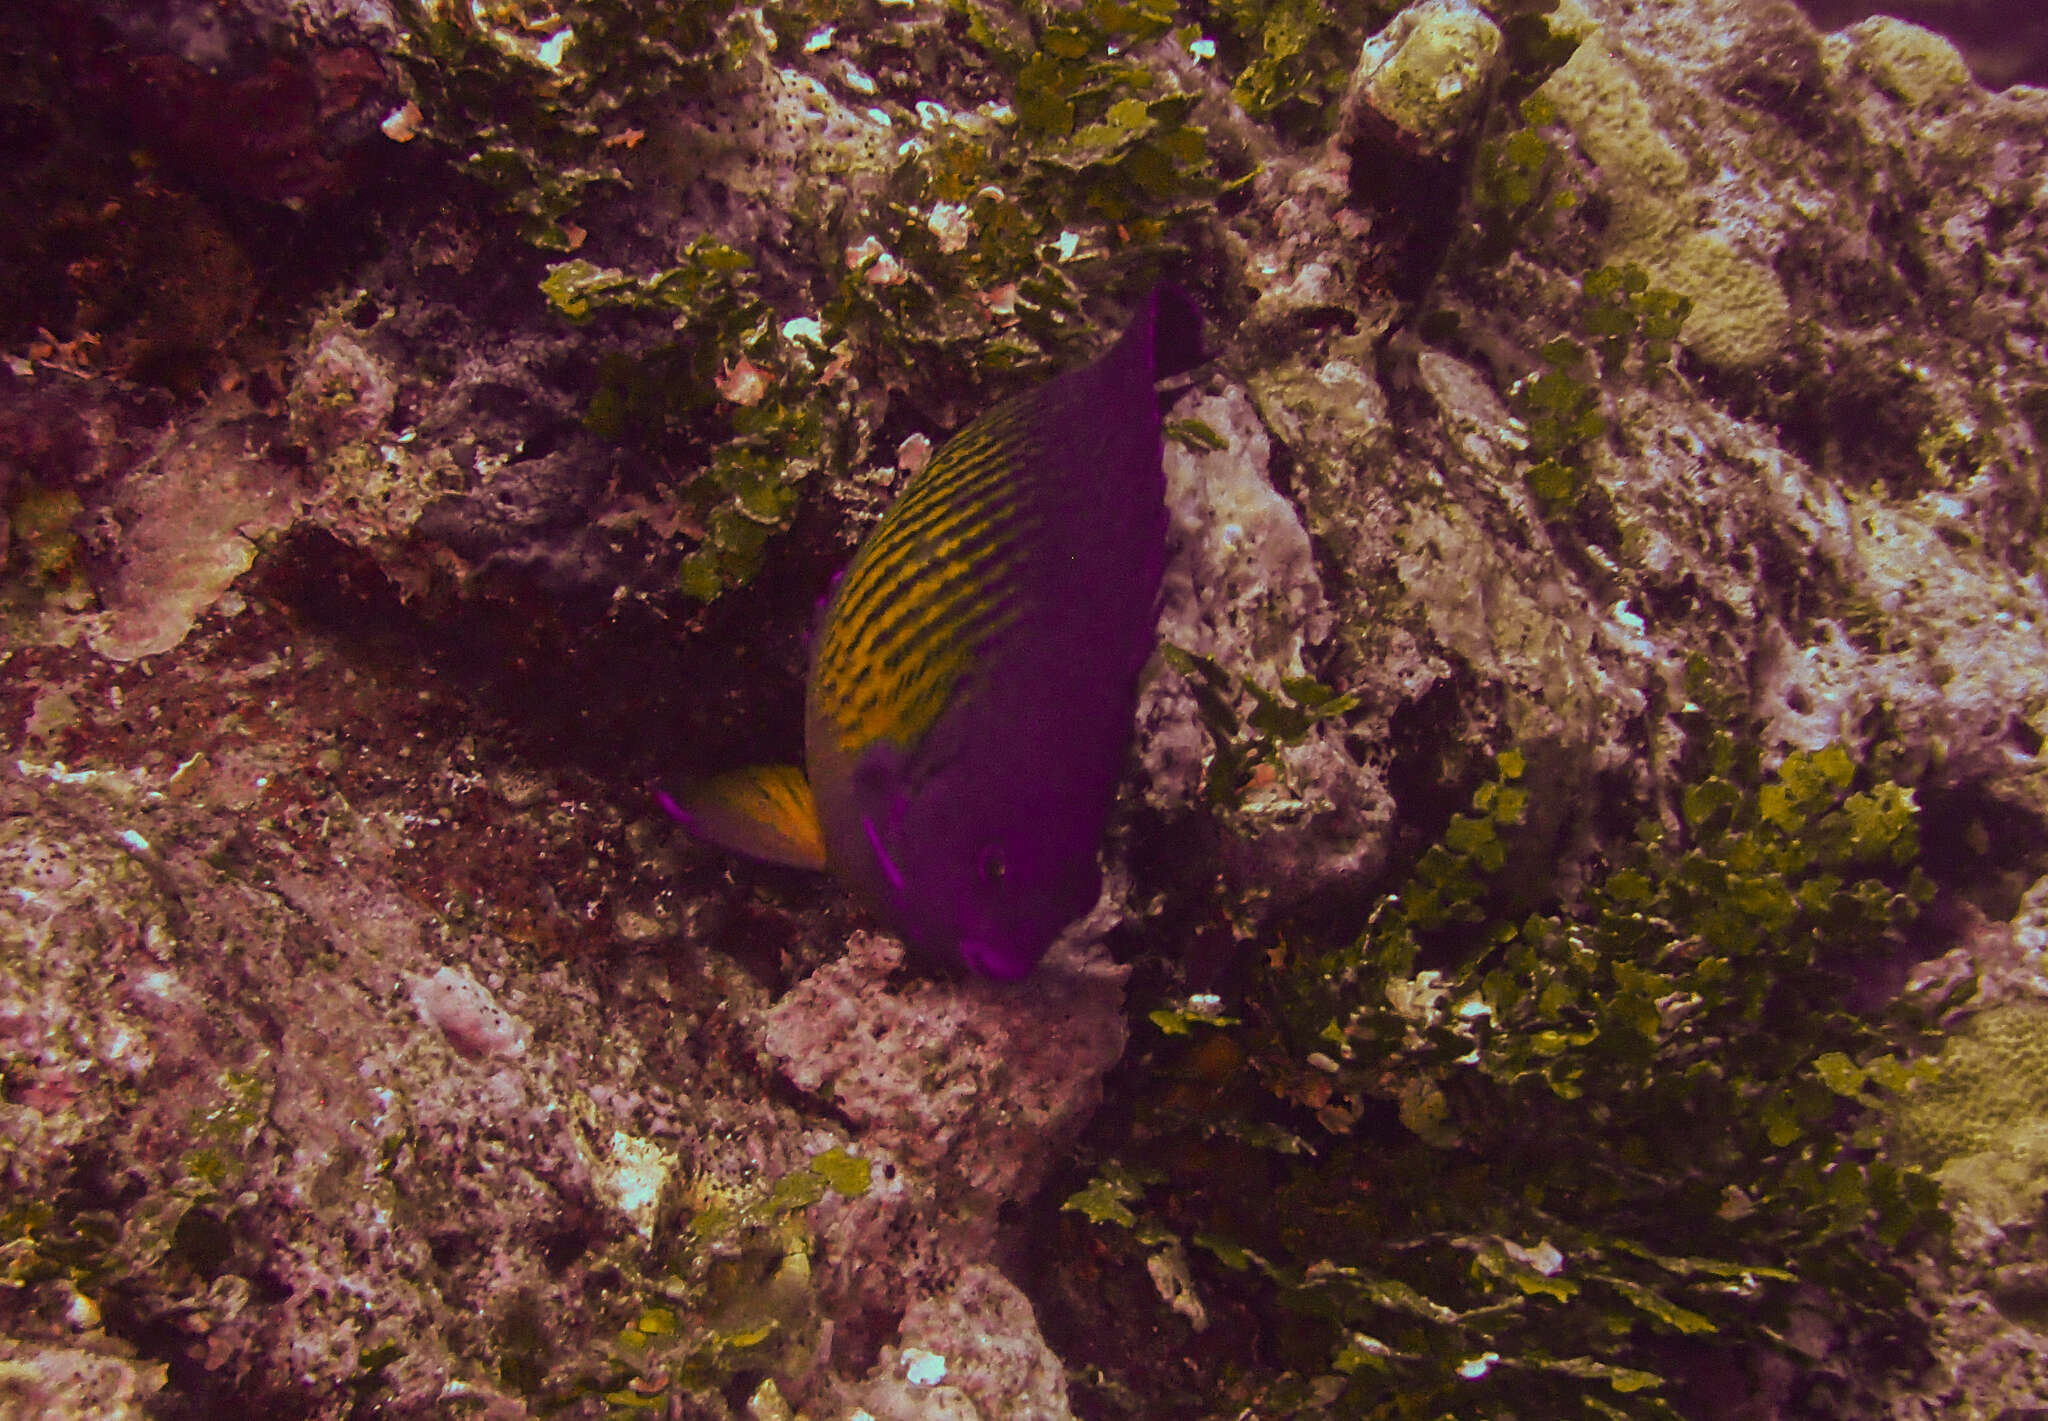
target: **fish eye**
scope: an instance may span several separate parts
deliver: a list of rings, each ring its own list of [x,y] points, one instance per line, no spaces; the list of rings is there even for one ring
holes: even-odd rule
[[[1003,880],[1007,870],[1005,857],[1000,844],[991,844],[982,850],[978,864],[979,876],[984,883],[993,885]]]

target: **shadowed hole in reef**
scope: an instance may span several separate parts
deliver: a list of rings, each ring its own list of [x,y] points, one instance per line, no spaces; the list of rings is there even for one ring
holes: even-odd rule
[[[206,1366],[206,1352],[175,1299],[200,1291],[148,1267],[136,1251],[147,1243],[131,1223],[147,1191],[140,1175],[110,1155],[85,1144],[78,1150],[73,1171],[49,1201],[52,1218],[37,1230],[40,1250],[87,1282],[107,1336],[130,1348],[138,1360],[163,1364],[168,1385],[150,1404],[149,1415],[157,1421],[291,1421],[315,1414],[314,1403],[274,1392],[254,1393],[248,1380]],[[168,1241],[170,1256],[186,1270],[183,1280],[230,1275],[238,1245],[245,1243],[215,1212],[195,1205],[174,1227]],[[253,1294],[259,1302],[276,1300],[276,1284],[257,1281]]]
[[[1493,768],[1478,746],[1467,739],[1467,729],[1477,708],[1469,704],[1476,691],[1462,666],[1454,676],[1438,681],[1420,696],[1397,707],[1389,718],[1387,788],[1397,807],[1397,831],[1382,877],[1383,883],[1401,882],[1424,850],[1441,839],[1452,818],[1467,809],[1473,789]]]
[[[1968,903],[1993,922],[2008,921],[2019,911],[2024,894],[2048,869],[2048,822],[2033,810],[2000,797],[1981,784],[1921,787],[1915,792],[1920,811],[1920,867],[1943,891],[1943,897]]]
[[[1368,106],[1365,110],[1368,132],[1347,147],[1354,159],[1351,170],[1350,203],[1373,214],[1377,228],[1389,234],[1379,242],[1385,265],[1376,274],[1404,301],[1415,301],[1438,275],[1459,229],[1456,220],[1468,182],[1472,141],[1461,142],[1448,154],[1427,156],[1405,152],[1400,137],[1390,130],[1373,131],[1377,122]]]
[[[116,1292],[100,1299],[108,1333],[130,1344],[141,1359],[165,1365],[166,1387],[151,1402],[147,1415],[154,1421],[294,1421],[319,1415],[312,1400],[295,1400],[274,1391],[254,1393],[245,1378],[241,1383],[204,1365],[204,1347],[194,1347],[194,1335],[145,1302]]]
[[[804,630],[814,621],[819,579],[793,575],[731,592],[704,610],[604,597],[597,616],[586,616],[539,588],[518,568],[459,584],[423,555],[410,564],[424,576],[401,589],[388,563],[317,528],[301,528],[270,547],[252,578],[255,593],[280,607],[301,631],[325,641],[352,673],[409,703],[412,691],[431,712],[425,733],[449,747],[474,731],[491,765],[565,773],[572,792],[604,800],[628,817],[656,823],[679,853],[676,881],[723,902],[699,927],[717,926],[721,948],[774,991],[788,986],[790,930],[785,904],[828,907],[840,901],[828,878],[737,858],[669,829],[652,792],[740,765],[802,758]]]
[[[186,1211],[172,1232],[172,1254],[210,1283],[225,1271],[234,1254],[234,1236],[227,1223],[214,1211],[195,1205]]]
[[[1113,931],[1107,940],[1117,961],[1131,963],[1135,974],[1127,990],[1134,1000],[1171,991],[1169,977],[1178,973],[1189,991],[1213,991],[1233,967],[1233,940],[1219,900],[1229,890],[1223,856],[1225,837],[1214,816],[1206,812],[1164,812],[1141,804],[1132,811],[1122,850],[1139,896],[1159,903],[1159,910],[1141,932]],[[1164,942],[1176,945],[1171,958],[1146,948]]]
[[[319,1414],[316,1400],[254,1387],[251,1380],[207,1365],[207,1352],[186,1311],[163,1290],[174,1285],[119,1264],[109,1272],[115,1281],[95,1293],[106,1334],[129,1346],[140,1360],[162,1363],[167,1372],[165,1389],[151,1402],[148,1414],[156,1421],[289,1421]],[[169,1257],[189,1271],[184,1276],[213,1280],[239,1273],[254,1239],[210,1209],[194,1205],[172,1230]],[[113,1256],[135,1240],[124,1236],[115,1220],[126,1216],[135,1199],[132,1187],[120,1191],[128,1201],[100,1216],[88,1211],[75,1217],[82,1237],[89,1230]],[[273,1305],[290,1295],[290,1289],[263,1268],[249,1272],[252,1299],[260,1305]],[[80,1204],[88,1196],[107,1198],[80,1176],[83,1189],[63,1194],[65,1204]],[[187,1295],[205,1292],[197,1286],[181,1290]]]
[[[493,569],[462,584],[430,578],[424,590],[401,592],[379,560],[319,529],[300,529],[282,540],[258,568],[258,589],[311,630],[330,639],[360,671],[396,683],[427,675],[446,679],[474,709],[516,731],[522,755],[542,763],[572,765],[640,792],[656,778],[704,776],[739,764],[801,758],[804,648],[816,590],[800,577],[732,592],[684,623],[636,598],[601,599],[589,604],[544,590],[526,568]]]
[[[583,1257],[588,1251],[593,1241],[590,1233],[580,1225],[564,1228],[546,1236],[540,1241],[541,1257],[550,1271],[559,1274]]]
[[[1132,1250],[1107,1247],[1099,1229],[1070,1212],[1035,1220],[1034,1236],[1047,1242],[1038,1252],[1039,1265],[1016,1279],[1029,1296],[1047,1344],[1066,1366],[1071,1407],[1083,1421],[1187,1421],[1208,1414],[1199,1399],[1210,1369],[1253,1368],[1261,1365],[1259,1326],[1239,1313],[1235,1299],[1211,1292],[1203,1300],[1217,1310],[1200,1333],[1161,1303],[1158,1289]],[[1086,1178],[1056,1178],[1042,1194],[1050,1212]]]
[[[541,1304],[531,1294],[522,1294],[506,1308],[495,1329],[495,1340],[499,1349],[499,1374],[508,1385],[528,1394],[539,1393],[545,1385],[553,1349]]]
[[[437,1267],[451,1271],[463,1263],[471,1251],[472,1241],[469,1235],[458,1232],[444,1232],[428,1236],[427,1244],[430,1256]]]
[[[2048,1331],[2048,1264],[2024,1262],[2007,1265],[1997,1271],[1992,1284],[1992,1295],[1999,1313],[2038,1332]],[[2019,1413],[2006,1413],[2006,1417],[2021,1416],[2048,1421],[2048,1406]]]
[[[2015,715],[2008,721],[2006,740],[2030,758],[2039,755],[2048,739],[2026,721]]]

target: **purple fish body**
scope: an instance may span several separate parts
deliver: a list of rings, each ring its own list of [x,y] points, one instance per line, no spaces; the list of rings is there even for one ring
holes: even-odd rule
[[[806,708],[806,758],[816,823],[783,831],[802,851],[778,852],[757,834],[718,823],[727,794],[699,794],[683,817],[712,839],[786,862],[824,861],[927,961],[1011,981],[1028,973],[1063,928],[1091,907],[1101,888],[1097,854],[1128,748],[1140,674],[1154,643],[1167,528],[1156,382],[1202,360],[1200,315],[1180,289],[1163,285],[1149,294],[1124,334],[1098,360],[994,408],[945,444],[898,498],[837,585],[814,645]]]

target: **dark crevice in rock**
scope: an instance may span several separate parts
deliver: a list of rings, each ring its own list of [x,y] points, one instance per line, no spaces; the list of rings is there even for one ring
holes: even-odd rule
[[[2048,819],[1981,782],[1957,785],[1923,784],[1915,792],[1920,811],[1920,867],[1946,892],[1974,905],[1992,922],[2010,920],[2019,909],[2022,894],[2048,870]]]

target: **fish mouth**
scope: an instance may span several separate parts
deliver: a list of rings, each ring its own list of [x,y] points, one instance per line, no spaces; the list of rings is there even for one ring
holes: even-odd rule
[[[963,937],[959,944],[959,954],[971,969],[984,976],[1004,982],[1020,982],[1029,972],[1033,963],[1027,961],[1019,962],[986,940],[975,937]]]

